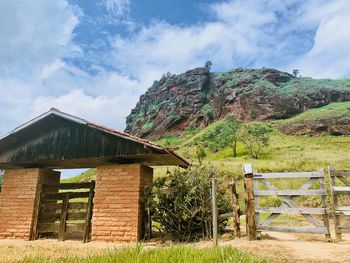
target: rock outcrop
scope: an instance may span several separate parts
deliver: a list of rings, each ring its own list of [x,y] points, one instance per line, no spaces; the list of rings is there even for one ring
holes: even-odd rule
[[[211,122],[219,119],[229,113],[235,114],[236,118],[243,121],[260,120],[272,120],[289,118],[309,109],[323,106],[333,102],[350,101],[350,83],[334,80],[317,80],[309,78],[297,78],[290,74],[273,69],[235,69],[231,71],[222,73],[210,73],[208,68],[197,68],[178,75],[166,74],[159,81],[155,81],[146,93],[140,97],[140,100],[127,118],[127,125],[126,132],[142,137],[155,139],[168,134],[176,134],[189,128],[206,126]]]

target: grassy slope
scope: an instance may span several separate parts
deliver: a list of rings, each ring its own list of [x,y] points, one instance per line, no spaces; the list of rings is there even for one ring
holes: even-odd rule
[[[294,117],[284,120],[274,122],[277,124],[288,125],[294,125],[306,122],[316,121],[315,120],[321,121],[325,119],[336,118],[350,117],[350,102],[343,102],[341,103],[333,103],[323,107],[309,110]]]
[[[259,160],[254,160],[250,157],[242,144],[238,144],[238,157],[233,158],[233,154],[230,148],[221,149],[216,153],[211,153],[208,149],[206,161],[218,165],[220,169],[224,171],[228,174],[237,175],[241,175],[241,165],[248,162],[253,164],[255,169],[262,171],[271,171],[314,170],[322,168],[327,169],[328,164],[340,169],[350,169],[350,137],[338,136],[340,137],[328,136],[311,137],[309,136],[291,136],[285,135],[276,130],[271,135],[270,145],[262,150]],[[196,139],[213,129],[223,121],[218,121],[201,130],[185,134],[182,138],[168,137],[160,141],[161,144],[171,146],[179,146],[178,152],[186,158],[195,160]],[[325,117],[335,117],[343,116],[348,110],[350,106],[350,102],[331,104],[322,108],[310,110],[293,118],[274,123],[278,123],[295,124],[302,121],[308,121]]]
[[[316,170],[322,168],[327,169],[328,164],[340,169],[350,169],[350,137],[341,136],[337,137],[331,136],[290,136],[282,134],[276,129],[271,136],[270,145],[262,151],[259,159],[255,160],[251,158],[242,143],[238,145],[238,157],[233,158],[233,154],[230,148],[221,149],[216,153],[211,153],[207,148],[207,156],[204,162],[209,162],[216,165],[227,174],[236,176],[241,174],[241,167],[243,163],[252,163],[255,169],[262,171],[301,171]],[[214,128],[223,121],[218,121],[202,129],[185,131],[182,137],[175,137],[169,136],[159,141],[160,144],[170,147],[179,147],[178,153],[191,161],[195,162],[196,140]],[[344,103],[336,103],[317,109],[313,109],[287,120],[279,121],[274,123],[296,124],[302,121],[307,121],[324,117],[336,117],[342,115],[347,112],[350,106],[350,102]],[[64,180],[66,182],[72,182],[86,180],[85,177],[93,178],[94,170],[76,177]],[[167,167],[157,167],[155,170],[155,176],[164,176]]]

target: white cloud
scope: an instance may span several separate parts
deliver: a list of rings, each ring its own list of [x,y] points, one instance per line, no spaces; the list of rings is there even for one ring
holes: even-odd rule
[[[296,60],[290,67],[299,68],[301,71],[302,75],[311,76],[319,78],[335,78],[350,77],[350,51],[349,47],[350,39],[350,19],[349,15],[350,11],[350,5],[348,1],[333,1],[319,10],[311,12],[308,14],[313,20],[315,16],[320,19],[320,23],[317,29],[314,39],[314,44],[310,51]],[[329,10],[327,13],[324,9]]]
[[[86,119],[92,121],[122,130],[125,128],[125,117],[130,113],[130,109],[136,104],[140,93],[138,86],[139,82],[131,80],[125,76],[112,73],[105,73],[94,77],[89,76],[79,79],[75,79],[76,82],[71,84],[71,90],[56,96],[50,95],[36,97],[30,107],[29,106],[31,117],[34,117],[54,107],[69,113]],[[85,88],[76,88],[80,86]]]
[[[78,49],[72,42],[72,32],[78,22],[78,10],[70,5],[66,0],[49,1],[43,0],[32,0],[30,1],[0,1],[0,15],[1,19],[0,28],[1,39],[0,44],[0,77],[6,76],[25,77],[31,77],[61,57],[70,56]]]
[[[111,35],[113,49],[102,55],[82,51],[73,41],[74,31],[79,22],[81,11],[70,5],[67,0],[47,1],[46,0],[21,1],[0,1],[0,91],[4,95],[0,97],[0,116],[2,123],[0,130],[3,132],[53,107],[116,128],[123,129],[125,125],[125,117],[135,105],[140,95],[164,72],[180,73],[190,68],[203,65],[206,60],[212,60],[216,69],[225,70],[239,66],[248,66],[252,67],[271,66],[290,70],[297,66],[303,75],[337,77],[350,75],[350,52],[347,46],[350,36],[348,15],[350,3],[344,0],[327,1],[321,0],[300,1],[299,0],[226,1],[207,6],[212,18],[208,22],[185,26],[173,25],[163,21],[154,22],[146,26],[141,25],[127,37]],[[111,23],[129,21],[130,0],[100,0],[108,11],[107,15]],[[94,62],[88,66],[96,71],[94,75],[67,62],[66,57],[87,56],[87,61]],[[105,67],[106,63],[109,67],[109,72]]]

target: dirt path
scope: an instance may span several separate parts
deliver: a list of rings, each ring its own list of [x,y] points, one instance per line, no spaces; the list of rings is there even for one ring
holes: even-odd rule
[[[302,262],[350,262],[350,235],[345,235],[343,241],[338,243],[331,243],[325,242],[323,236],[319,235],[307,235],[279,233],[270,232],[263,235],[262,240],[252,241],[248,241],[243,237],[239,239],[222,238],[220,241],[220,246],[232,246],[240,250],[242,250],[254,255],[264,256],[276,262],[291,262],[295,263]],[[60,242],[53,240],[21,241],[17,240],[0,240],[0,262],[12,262],[15,260],[20,260],[32,256],[50,256],[50,258],[61,258],[68,253],[74,256],[85,255],[91,253],[102,253],[105,249],[118,248],[125,246],[124,245],[100,242],[92,242],[85,244],[80,242],[72,241]],[[212,246],[211,242],[205,241],[191,244],[202,248]],[[145,244],[145,247],[151,248],[157,246],[165,246],[170,244],[161,244],[155,242]]]
[[[324,236],[318,235],[291,234],[287,233],[283,233],[269,232],[263,236],[262,240],[254,241],[248,241],[244,238],[225,241],[221,242],[221,245],[232,245],[238,249],[246,251],[252,254],[264,256],[272,259],[278,262],[350,262],[350,235],[344,235],[343,241],[337,243],[324,241]]]

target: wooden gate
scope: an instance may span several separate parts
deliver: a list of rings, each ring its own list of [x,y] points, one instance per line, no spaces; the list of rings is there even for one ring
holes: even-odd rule
[[[322,170],[317,172],[276,173],[263,173],[253,174],[254,194],[255,218],[256,226],[258,233],[263,230],[270,231],[284,232],[305,233],[317,233],[324,234],[328,240],[330,239],[329,222],[328,213],[326,207],[326,201],[327,195],[325,187],[324,174]],[[271,223],[281,214],[287,214],[302,215],[311,226],[275,226]],[[295,180],[304,178],[306,181],[302,186],[297,189],[280,189],[273,184],[274,183],[279,180],[285,180],[289,178]],[[301,196],[321,196],[321,203],[319,208],[309,207],[302,207],[298,202],[298,198]],[[280,207],[261,207],[258,198],[263,196],[276,196],[280,197],[283,203]],[[268,213],[269,215],[265,220],[261,222],[260,213]],[[323,224],[319,218],[316,217],[320,217],[323,221]],[[264,189],[260,189],[262,185]]]
[[[91,229],[91,224],[93,201],[95,182],[93,181],[90,183],[71,183],[49,184],[42,184],[40,194],[36,218],[37,218],[36,222],[34,225],[32,239],[45,238],[57,238],[61,241],[68,239],[77,239],[86,242],[90,241]]]
[[[350,171],[342,170],[333,170],[333,168],[329,167],[329,172],[331,179],[331,191],[332,207],[334,215],[336,239],[341,240],[342,238],[342,233],[350,233]],[[339,204],[341,201],[345,201],[346,206]]]

